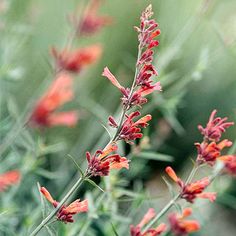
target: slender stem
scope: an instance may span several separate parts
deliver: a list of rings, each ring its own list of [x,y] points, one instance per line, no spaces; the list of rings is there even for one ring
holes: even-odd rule
[[[34,236],[38,234],[41,229],[56,215],[59,210],[64,204],[78,188],[82,183],[84,180],[84,178],[80,177],[77,181],[68,192],[65,196],[60,202],[56,208],[42,221],[30,235],[30,236]]]
[[[160,218],[173,206],[180,196],[180,194],[177,195],[167,203],[161,211],[145,226],[143,230],[144,232],[150,228],[154,223],[157,223],[155,222],[159,220],[159,218]]]
[[[127,105],[123,107],[123,110],[121,114],[117,130],[113,138],[112,139],[109,143],[115,141],[117,141],[119,137],[119,133],[120,133],[125,116],[125,115],[128,110],[130,106],[130,104],[132,97],[133,94],[136,86],[136,81],[139,71],[138,63],[140,59],[142,53],[141,42],[138,47],[138,53],[136,65],[135,73],[132,85],[130,91],[128,99]]]
[[[178,193],[175,197],[171,199],[155,217],[156,218],[152,218],[154,219],[152,220],[144,227],[143,231],[145,232],[147,230],[161,218],[175,203],[180,197],[182,195]],[[194,165],[185,183],[186,184],[190,183],[191,182],[193,178],[200,166],[198,165]]]
[[[192,169],[192,170],[189,175],[185,183],[186,184],[190,183],[196,173],[200,166],[195,164]]]
[[[84,176],[86,177],[81,177],[72,187],[54,210],[44,219],[30,235],[30,236],[34,236],[37,235],[40,230],[52,219],[63,205],[67,200],[81,184],[85,179],[85,178],[89,178],[91,176]],[[133,82],[130,91],[128,99],[128,102],[126,106],[125,105],[121,114],[117,131],[114,136],[108,143],[106,146],[107,147],[111,142],[115,142],[118,141],[119,134],[121,130],[125,115],[130,105],[131,100],[135,87],[136,83],[136,79],[139,71],[138,63],[137,63],[136,64],[136,68]],[[142,51],[141,48],[140,43],[139,45],[137,61],[138,62],[140,59]]]

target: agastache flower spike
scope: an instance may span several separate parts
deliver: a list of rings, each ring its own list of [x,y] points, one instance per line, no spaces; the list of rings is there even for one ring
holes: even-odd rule
[[[176,213],[172,213],[168,216],[170,224],[172,233],[177,236],[186,236],[190,233],[198,231],[200,228],[198,221],[194,220],[186,220],[185,218],[191,215],[192,213],[192,209],[190,208],[185,208],[183,211],[182,215]]]
[[[13,171],[9,171],[2,174],[0,174],[0,192],[1,192],[7,189],[7,187],[14,185],[15,185],[20,181],[21,175],[19,171],[17,170],[11,170]]]
[[[138,37],[139,41],[139,56],[137,61],[136,70],[136,75],[134,83],[132,88],[125,88],[122,86],[120,84],[113,74],[112,74],[106,66],[102,75],[106,77],[120,90],[123,95],[121,99],[126,110],[128,110],[134,106],[140,106],[147,102],[146,96],[155,91],[161,91],[161,87],[160,82],[153,82],[150,77],[159,75],[152,64],[154,51],[152,49],[157,46],[158,46],[159,42],[153,38],[157,37],[160,33],[161,30],[157,29],[158,25],[153,19],[149,20],[152,15],[151,4],[143,13],[140,19],[141,19],[140,28],[136,27],[135,28],[139,33]]]
[[[112,143],[106,148],[102,151],[103,150],[97,150],[93,156],[88,152],[86,154],[87,161],[88,163],[88,167],[87,174],[93,176],[107,176],[109,173],[111,169],[119,169],[124,168],[129,169],[129,161],[124,157],[119,156],[121,155],[115,154],[111,154],[112,152],[117,151],[118,148],[117,145]]]
[[[212,192],[208,192],[204,193],[203,192],[210,183],[210,179],[207,177],[206,177],[202,179],[191,183],[187,183],[187,184],[179,178],[171,167],[167,167],[166,169],[166,173],[179,185],[181,189],[180,192],[180,197],[191,203],[193,203],[196,198],[206,198],[210,200],[211,202],[215,201],[216,197],[216,193]]]
[[[156,214],[153,208],[150,208],[144,216],[143,218],[138,225],[135,226],[133,225],[130,226],[130,235],[133,236],[154,236],[161,235],[166,229],[166,225],[162,223],[163,224],[161,224],[155,228],[151,228],[147,230],[144,232],[142,232],[142,228],[147,224],[154,218]]]
[[[226,131],[226,128],[228,128],[233,125],[234,125],[234,122],[225,122],[229,119],[227,117],[223,118],[219,117],[215,117],[217,110],[214,110],[211,114],[208,122],[205,128],[204,128],[200,125],[199,124],[198,128],[203,136],[204,134],[205,139],[207,139],[211,141],[218,142],[220,139],[222,135],[222,133]]]
[[[78,199],[76,200],[70,204],[68,206],[64,205],[60,208],[57,214],[57,220],[61,221],[65,223],[72,223],[74,222],[73,217],[73,215],[83,212],[87,212],[88,210],[88,202],[89,201],[85,200],[81,202],[80,199]],[[58,206],[59,202],[58,202],[55,200],[53,198],[46,188],[42,187],[41,186],[40,191],[44,196],[55,208]]]
[[[43,127],[59,126],[57,125],[74,126],[76,123],[78,118],[77,111],[59,112],[55,111],[64,104],[72,100],[74,95],[72,87],[73,85],[73,79],[67,74],[61,72],[53,82],[46,93],[42,97],[37,103],[34,108],[30,118],[30,124]]]

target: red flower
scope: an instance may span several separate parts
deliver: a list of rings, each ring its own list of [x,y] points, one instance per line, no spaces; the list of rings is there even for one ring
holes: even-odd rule
[[[205,139],[207,139],[211,141],[218,142],[220,139],[222,135],[222,133],[226,131],[226,127],[227,128],[235,124],[233,123],[235,122],[225,122],[229,119],[227,117],[223,118],[219,117],[214,118],[217,112],[217,110],[214,110],[211,114],[208,122],[206,127],[204,128],[200,125],[199,124],[198,128],[202,134],[203,136],[204,134]]]
[[[217,144],[215,142],[211,142],[209,145],[207,142],[197,143],[195,143],[195,147],[196,146],[198,151],[197,162],[199,164],[206,163],[212,166],[214,165],[217,159],[218,158],[220,157],[222,149],[226,147],[230,147],[232,144],[232,142],[226,139]]]
[[[90,5],[89,7],[83,16],[79,25],[79,27],[78,32],[83,35],[89,35],[93,34],[97,32],[103,27],[112,23],[112,18],[107,16],[101,16],[97,14],[98,10],[100,6],[101,1],[99,0],[92,0]]]
[[[196,198],[206,198],[210,200],[211,202],[215,201],[216,197],[216,193],[210,192],[203,193],[203,192],[210,183],[210,181],[208,177],[202,179],[194,182],[185,184],[176,174],[174,171],[171,167],[167,167],[166,170],[167,173],[180,187],[181,188],[180,197],[191,203],[193,203]]]
[[[52,55],[54,56],[57,67],[59,71],[63,70],[76,73],[80,72],[82,69],[89,65],[94,63],[95,62],[100,58],[102,51],[102,49],[100,45],[94,45],[78,49],[74,51],[69,51],[63,50],[62,52],[58,52],[55,48],[52,48]]]
[[[134,111],[136,112],[132,112],[130,115],[126,115],[126,118],[121,128],[118,138],[120,140],[124,140],[128,143],[133,143],[132,141],[138,138],[142,138],[141,127],[144,128],[148,126],[148,123],[146,123],[152,119],[151,115],[147,115],[134,122],[133,119],[141,115],[142,114],[138,111]]]
[[[218,158],[224,162],[224,168],[225,172],[226,172],[234,177],[236,177],[236,156],[234,155],[228,155],[224,156],[220,156],[222,157]]]
[[[119,169],[124,168],[129,169],[129,167],[128,160],[124,157],[119,156],[121,155],[115,154],[111,155],[109,154],[117,150],[118,148],[116,144],[110,144],[109,146],[102,151],[103,150],[97,150],[93,156],[88,152],[86,154],[87,159],[88,163],[88,174],[92,176],[106,176],[108,175],[110,170],[113,169]]]
[[[21,176],[20,172],[17,170],[11,170],[13,171],[9,171],[2,174],[0,174],[0,192],[4,191],[6,188],[12,185],[13,185],[17,184],[20,180]]]
[[[184,208],[182,215],[175,213],[170,214],[169,217],[169,221],[171,226],[171,230],[174,235],[181,236],[186,236],[190,233],[198,231],[200,228],[200,227],[199,223],[195,220],[186,220],[184,219],[192,214],[192,212],[191,208],[186,208],[185,210]]]
[[[160,224],[158,227],[149,229],[142,233],[141,231],[143,226],[144,226],[150,222],[150,220],[154,218],[156,214],[153,208],[150,208],[146,214],[145,214],[143,218],[137,226],[131,225],[130,228],[130,235],[133,236],[154,236],[161,235],[166,229],[166,225],[164,224]]]
[[[72,100],[74,95],[72,89],[73,83],[73,79],[67,74],[59,74],[59,75],[49,88],[48,90],[38,102],[35,107],[33,111],[31,116],[30,121],[33,125],[43,126],[48,127],[60,125],[70,126],[74,126],[77,122],[78,116],[76,111],[62,112],[55,111],[64,104]]]
[[[88,210],[88,202],[89,201],[85,200],[81,202],[80,203],[80,199],[77,199],[68,206],[63,205],[59,210],[57,214],[57,219],[65,223],[73,223],[74,221],[72,216],[81,212],[87,212]],[[51,195],[46,188],[42,187],[40,190],[41,192],[45,197],[55,208],[57,207],[59,203],[57,201],[53,199]]]

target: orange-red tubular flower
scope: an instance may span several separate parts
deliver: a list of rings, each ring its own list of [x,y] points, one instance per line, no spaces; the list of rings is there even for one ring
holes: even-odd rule
[[[177,236],[186,236],[190,233],[198,231],[200,228],[200,227],[199,223],[195,220],[186,220],[184,219],[192,214],[192,212],[191,208],[186,208],[185,210],[184,208],[182,215],[176,213],[172,213],[168,216],[170,224],[172,233]]]
[[[92,45],[87,47],[76,49],[78,50],[70,51],[64,50],[60,52],[59,52],[54,48],[52,48],[51,52],[55,60],[56,64],[57,70],[60,71],[62,70],[71,72],[78,73],[87,66],[88,66],[98,61],[102,53],[102,49],[101,45]]]
[[[73,215],[83,212],[87,212],[88,210],[88,202],[89,201],[85,200],[81,202],[80,199],[78,199],[76,200],[67,206],[63,205],[59,210],[57,214],[57,219],[65,223],[72,223],[74,222],[73,217]],[[40,191],[45,197],[55,208],[57,207],[59,203],[57,201],[53,199],[51,195],[46,188],[42,187],[41,187]]]
[[[77,111],[59,112],[55,111],[66,103],[72,100],[74,96],[73,89],[72,90],[73,84],[73,79],[67,74],[61,73],[51,85],[48,90],[37,103],[34,108],[32,114],[30,118],[30,123],[34,125],[43,127],[60,126],[62,125],[67,126],[73,126],[76,124],[78,117]]]
[[[147,230],[144,232],[142,232],[142,227],[143,227],[150,222],[150,220],[154,218],[156,214],[154,209],[152,208],[150,208],[144,216],[143,218],[138,225],[135,226],[133,225],[130,226],[130,235],[133,236],[154,236],[161,235],[166,229],[166,225],[162,223],[163,224],[161,224],[155,228],[151,228]]]
[[[219,117],[215,117],[217,110],[213,110],[213,111],[210,116],[209,120],[205,128],[204,128],[200,125],[199,124],[198,128],[202,134],[203,136],[204,134],[205,139],[207,139],[211,141],[218,142],[220,139],[222,135],[222,133],[226,131],[226,128],[228,128],[233,125],[234,125],[234,122],[225,122],[229,119],[227,117],[223,118]]]
[[[13,171],[9,171],[2,174],[0,174],[0,192],[4,191],[8,187],[16,184],[20,181],[21,175],[19,171],[17,170],[11,170]]]
[[[199,165],[205,163],[206,163],[211,166],[213,166],[218,158],[221,156],[221,151],[226,147],[230,147],[232,144],[232,142],[226,139],[218,143],[212,142],[208,144],[207,142],[198,143],[194,143],[197,148],[198,154],[197,158],[197,162]]]
[[[87,151],[86,156],[88,163],[88,174],[94,176],[105,176],[109,175],[110,170],[113,169],[119,169],[124,168],[129,169],[129,161],[124,157],[119,156],[121,155],[115,154],[110,154],[113,152],[117,151],[118,148],[116,144],[110,144],[109,146],[102,151],[103,150],[97,150],[93,156],[88,152]]]
[[[97,33],[100,29],[107,25],[110,25],[112,22],[112,18],[108,16],[102,16],[98,15],[98,10],[100,6],[101,2],[100,0],[91,0],[89,4],[88,8],[84,13],[80,20],[80,22],[76,25],[77,31],[80,34],[78,35],[83,35],[85,36]]]
[[[128,143],[133,144],[133,142],[132,141],[138,138],[142,138],[141,128],[145,128],[148,126],[148,122],[152,119],[152,116],[151,115],[147,115],[141,118],[135,122],[133,119],[141,115],[142,114],[138,111],[134,111],[136,112],[132,112],[130,115],[126,115],[126,118],[121,128],[120,133],[118,139],[126,141]]]
[[[210,200],[211,202],[215,201],[216,197],[216,193],[212,192],[203,192],[207,187],[210,183],[210,181],[208,177],[206,177],[200,180],[186,184],[179,178],[171,167],[167,167],[166,170],[167,174],[179,185],[181,189],[180,193],[180,197],[184,199],[189,202],[193,203],[196,198],[206,198]]]

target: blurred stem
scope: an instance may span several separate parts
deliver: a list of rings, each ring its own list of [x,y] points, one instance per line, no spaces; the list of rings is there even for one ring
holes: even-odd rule
[[[78,188],[83,182],[85,179],[85,177],[82,177],[77,180],[77,181],[68,192],[65,196],[60,202],[56,208],[42,221],[30,235],[30,236],[34,236],[38,234],[42,228],[48,224],[49,222],[57,213],[64,204],[72,195]]]

